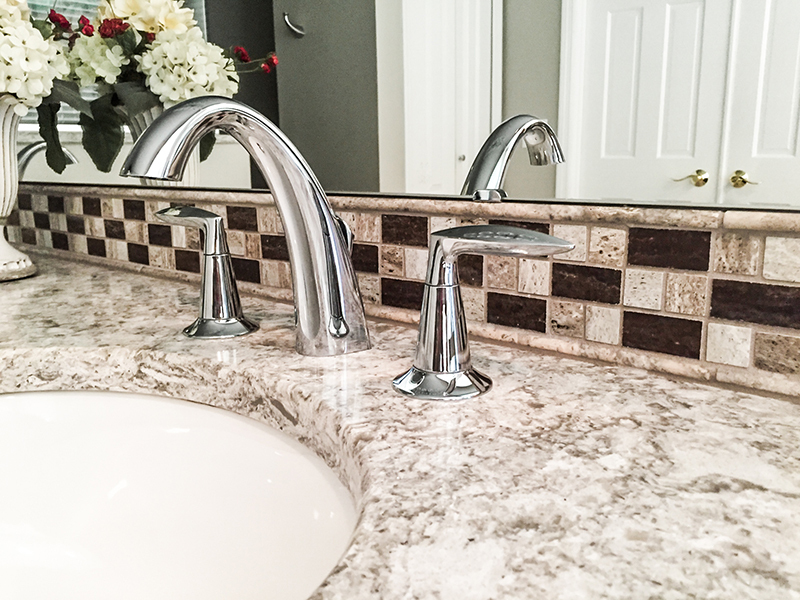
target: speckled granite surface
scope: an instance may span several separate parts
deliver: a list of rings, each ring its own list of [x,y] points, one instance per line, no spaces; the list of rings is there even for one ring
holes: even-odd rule
[[[99,388],[149,392],[207,402],[264,420],[299,438],[322,455],[352,489],[362,515],[350,549],[314,598],[353,599],[646,598],[800,598],[800,404],[665,378],[636,369],[599,365],[486,343],[472,343],[476,365],[495,379],[495,388],[485,396],[458,405],[411,401],[391,392],[390,380],[410,364],[417,332],[394,325],[371,323],[374,350],[333,359],[305,358],[294,354],[290,307],[244,296],[244,310],[262,323],[259,332],[245,338],[216,342],[187,340],[178,332],[196,316],[197,286],[39,256],[40,276],[0,285],[0,392],[42,389]]]

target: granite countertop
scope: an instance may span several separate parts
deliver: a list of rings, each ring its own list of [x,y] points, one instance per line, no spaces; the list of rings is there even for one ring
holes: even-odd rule
[[[789,401],[667,378],[636,369],[601,365],[473,340],[474,363],[495,380],[495,388],[483,397],[453,404],[410,400],[391,391],[391,379],[410,366],[417,331],[392,324],[370,322],[374,349],[342,357],[308,358],[295,354],[291,307],[244,295],[244,311],[261,322],[261,330],[247,337],[220,341],[188,340],[179,331],[197,316],[198,286],[39,255],[39,276],[0,284],[0,392],[48,389],[105,389],[155,393],[214,404],[268,422],[304,442],[324,457],[353,492],[361,517],[349,551],[313,598],[458,599],[593,598],[800,598],[800,405]]]

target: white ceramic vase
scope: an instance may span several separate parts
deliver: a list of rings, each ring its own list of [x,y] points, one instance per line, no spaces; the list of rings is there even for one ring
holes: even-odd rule
[[[8,218],[13,210],[17,200],[19,179],[16,146],[17,146],[17,134],[20,117],[14,110],[17,100],[8,95],[0,95],[0,281],[14,280],[30,276],[36,273],[36,267],[28,256],[11,246],[5,238],[5,226]]]

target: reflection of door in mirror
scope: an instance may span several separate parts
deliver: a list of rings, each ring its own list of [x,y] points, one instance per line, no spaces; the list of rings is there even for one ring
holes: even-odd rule
[[[560,132],[567,148],[580,148],[559,174],[558,195],[568,197],[611,198],[705,204],[780,204],[800,206],[796,191],[800,186],[800,158],[798,152],[798,104],[800,100],[800,5],[793,0],[699,0],[685,2],[642,0],[565,1],[562,50],[569,58],[562,63]],[[700,169],[709,172],[708,185],[697,186],[692,178],[682,179]],[[743,170],[759,184],[731,183],[731,174]]]

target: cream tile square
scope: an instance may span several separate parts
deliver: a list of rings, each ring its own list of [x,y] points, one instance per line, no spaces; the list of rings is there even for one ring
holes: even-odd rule
[[[701,316],[706,314],[708,277],[704,275],[693,275],[681,273],[668,273],[666,285],[666,310],[675,313]]]
[[[756,275],[758,270],[758,262],[762,246],[761,239],[752,235],[729,232],[716,234],[713,238],[714,272],[747,275]]]
[[[589,340],[607,344],[616,345],[620,345],[620,338],[621,318],[622,312],[619,308],[602,307],[590,305],[586,307],[586,317],[585,338]]]
[[[168,269],[175,269],[174,251],[171,248],[155,246],[148,246],[149,258],[149,262],[150,266]]]
[[[128,261],[127,243],[121,240],[107,240],[106,246],[108,255],[108,258],[124,261]]]
[[[226,232],[228,244],[230,251],[233,256],[241,257],[245,257],[245,236],[243,231],[239,231],[230,230]]]
[[[462,287],[461,292],[465,314],[465,318],[470,321],[475,321],[486,322],[486,294],[482,289],[478,288]]]
[[[380,277],[376,275],[358,272],[357,276],[359,284],[359,288],[363,299],[365,303],[374,304],[380,304],[381,300],[381,290]]]
[[[381,218],[380,214],[374,213],[359,213],[357,215],[355,232],[357,241],[377,243],[381,243]]]
[[[69,242],[69,246],[71,251],[83,254],[88,254],[88,250],[86,238],[84,235],[74,234],[68,234]]]
[[[458,226],[458,219],[454,217],[443,217],[440,216],[436,217],[430,217],[430,231],[433,232],[451,228]]]
[[[550,314],[549,318],[550,332],[554,334],[580,338],[584,338],[585,324],[585,315],[584,304],[580,303],[564,301],[557,301],[551,299],[549,303]]]
[[[144,244],[146,237],[146,223],[142,221],[125,220],[124,223],[125,236],[127,241],[135,243]],[[173,244],[179,235],[185,239],[186,233],[186,227],[173,227]],[[178,246],[182,248],[187,246]]]
[[[68,197],[65,197],[65,210],[66,214],[73,215],[79,215],[83,213],[83,201],[82,197],[78,196],[72,196]]]
[[[177,226],[172,227],[172,243],[173,247],[183,249],[187,247],[186,235],[187,227]]]
[[[45,213],[49,212],[49,203],[48,199],[46,195],[35,194],[31,196],[31,206],[33,211],[41,213]]]
[[[623,266],[627,250],[627,232],[622,229],[618,229],[599,227],[591,227],[588,260],[589,263],[606,266],[621,267]]]
[[[276,206],[265,206],[261,207],[257,207],[257,220],[259,233],[277,235],[280,231],[280,219]]]
[[[51,230],[64,232],[67,231],[67,223],[66,214],[60,213],[50,213],[49,217],[50,225]]]
[[[105,237],[105,230],[104,219],[99,217],[85,217],[85,231],[88,236],[97,237]]]
[[[35,228],[35,222],[33,212],[26,210],[20,210],[19,213],[20,226],[26,228]]]
[[[6,230],[8,241],[15,244],[21,242],[21,232],[19,226],[13,226],[7,225]]]
[[[625,306],[661,310],[663,302],[663,293],[665,277],[665,272],[628,269],[625,274],[624,288],[624,298],[623,302]]]
[[[389,275],[403,276],[404,272],[404,254],[403,247],[382,245],[380,251],[380,274]]]
[[[36,241],[37,245],[47,248],[52,248],[52,233],[48,230],[36,230],[35,234],[36,236]]]
[[[587,241],[588,227],[580,225],[553,225],[553,236],[554,236],[575,244],[575,248],[571,251],[566,253],[558,254],[557,257],[560,260],[581,261],[585,261],[587,256]]]
[[[103,218],[124,219],[124,204],[122,198],[101,198],[101,213]]]
[[[406,247],[404,250],[404,271],[407,278],[420,281],[424,281],[426,277],[428,255],[428,251],[424,249]]]
[[[291,272],[289,263],[284,261],[268,260],[261,260],[261,278],[265,285],[278,288],[291,289],[292,285],[291,280]]]
[[[517,290],[518,282],[518,258],[487,255],[485,258],[486,262],[487,283],[490,288],[500,289]]]
[[[766,237],[763,270],[764,279],[794,282],[800,282],[800,238]]]
[[[725,364],[733,366],[746,367],[750,365],[752,330],[748,328],[716,323],[709,323],[708,328],[706,348],[706,360],[710,362]]]
[[[540,295],[550,295],[551,271],[551,263],[545,260],[527,259],[519,259],[519,279],[518,290],[524,293]]]

